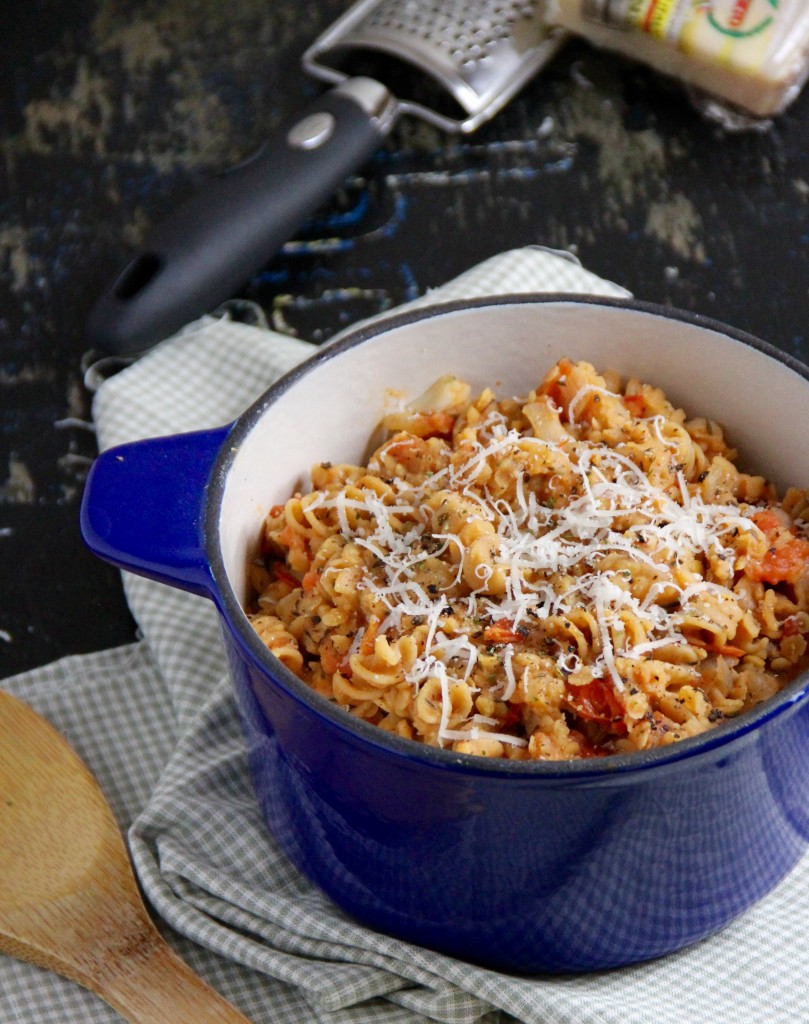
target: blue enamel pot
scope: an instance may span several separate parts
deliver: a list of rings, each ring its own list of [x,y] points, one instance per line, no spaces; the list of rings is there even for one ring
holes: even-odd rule
[[[82,510],[83,535],[94,552],[118,566],[210,598],[218,608],[258,799],[269,828],[297,867],[347,912],[376,929],[468,961],[511,972],[590,971],[658,957],[715,933],[771,890],[799,860],[809,840],[809,682],[805,674],[759,708],[698,737],[650,752],[565,763],[495,761],[424,746],[368,725],[311,691],[272,656],[254,633],[242,609],[247,597],[247,570],[266,510],[301,486],[312,463],[360,460],[382,412],[385,388],[417,395],[442,374],[453,373],[478,386],[495,385],[499,394],[525,394],[560,356],[568,356],[658,384],[675,404],[721,422],[749,465],[783,485],[809,483],[809,458],[803,423],[809,392],[807,369],[762,342],[710,321],[632,302],[558,296],[515,296],[421,309],[361,328],[320,352],[276,384],[234,424],[221,430],[143,441],[104,452],[92,468]]]

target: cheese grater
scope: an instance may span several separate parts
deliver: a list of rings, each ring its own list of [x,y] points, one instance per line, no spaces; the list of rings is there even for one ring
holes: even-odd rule
[[[247,161],[208,182],[156,229],[93,309],[86,331],[91,345],[120,355],[144,350],[224,301],[269,260],[333,191],[375,151],[400,114],[415,115],[448,132],[471,132],[495,114],[554,54],[564,37],[544,22],[544,0],[360,0],[315,40],[302,57],[304,70],[333,86]]]
[[[561,34],[545,24],[544,0],[359,0],[303,53],[303,66],[311,75],[335,84],[347,80],[352,61],[371,53],[397,58],[445,89],[464,113],[453,118],[423,104],[398,96],[399,112],[416,115],[445,130],[471,132],[497,112],[549,60],[561,43]]]

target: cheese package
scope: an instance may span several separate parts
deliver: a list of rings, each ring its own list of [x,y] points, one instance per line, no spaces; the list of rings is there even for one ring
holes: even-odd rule
[[[548,20],[600,46],[617,51],[683,81],[758,119],[781,113],[798,94],[809,72],[809,4],[804,0],[548,0]]]

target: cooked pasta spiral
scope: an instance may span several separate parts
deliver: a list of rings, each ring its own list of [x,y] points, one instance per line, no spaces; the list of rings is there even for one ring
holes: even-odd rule
[[[286,668],[352,714],[406,739],[490,758],[557,759],[603,756],[665,745],[705,731],[769,698],[809,664],[809,491],[791,486],[782,500],[766,477],[741,472],[721,426],[703,415],[688,417],[654,385],[562,358],[525,397],[497,399],[490,387],[473,396],[470,385],[453,377],[440,378],[425,394],[388,413],[383,424],[387,434],[363,466],[322,463],[311,468],[312,487],[268,511],[249,576],[255,595],[247,613],[259,637]]]

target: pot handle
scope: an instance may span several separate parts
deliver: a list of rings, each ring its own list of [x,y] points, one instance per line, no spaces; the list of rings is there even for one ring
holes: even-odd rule
[[[109,449],[98,456],[88,476],[81,505],[81,530],[86,544],[95,554],[125,570],[198,594],[210,596],[214,586],[205,549],[204,530],[207,490],[215,459],[229,431],[229,427],[137,441]]]

